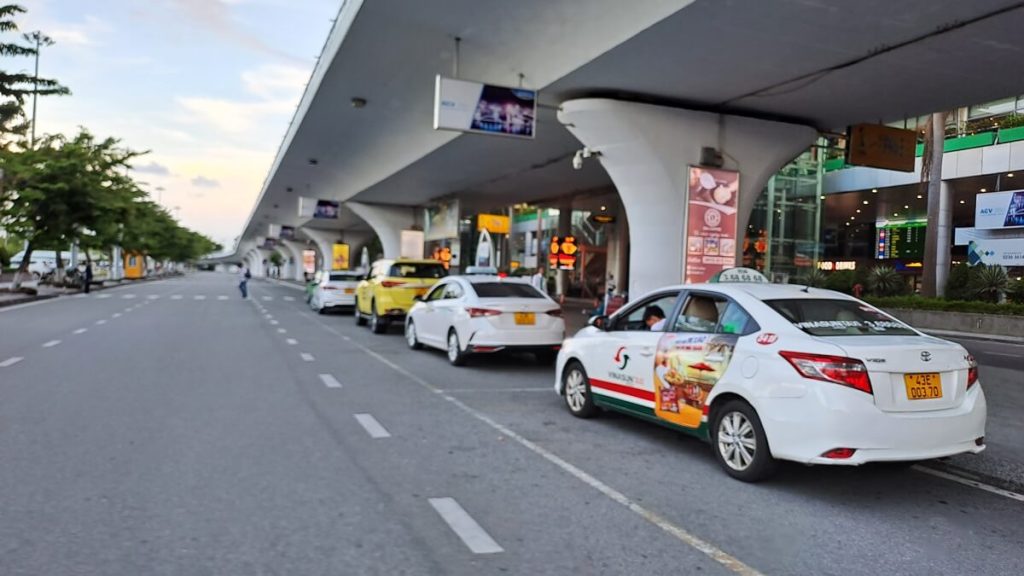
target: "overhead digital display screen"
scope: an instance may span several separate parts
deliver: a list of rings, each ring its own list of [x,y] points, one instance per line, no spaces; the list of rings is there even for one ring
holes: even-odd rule
[[[924,255],[926,228],[926,222],[921,221],[913,222],[887,223],[876,224],[876,259],[921,259]]]

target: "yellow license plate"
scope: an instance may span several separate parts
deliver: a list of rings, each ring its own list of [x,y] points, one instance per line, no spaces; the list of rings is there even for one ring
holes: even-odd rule
[[[516,325],[535,325],[535,313],[531,312],[515,312],[514,315],[514,320]]]
[[[355,293],[355,289],[351,288],[347,288],[343,290],[345,294],[353,294]]]
[[[917,374],[905,374],[904,379],[907,397],[910,400],[934,399],[943,397],[940,374],[936,373],[919,373]]]

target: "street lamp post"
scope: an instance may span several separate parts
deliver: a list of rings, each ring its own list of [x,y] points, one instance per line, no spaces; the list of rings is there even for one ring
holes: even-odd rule
[[[27,41],[35,43],[35,55],[33,86],[32,116],[31,125],[30,146],[34,146],[37,120],[37,105],[40,51],[43,46],[50,46],[54,44],[54,41],[39,30],[33,32],[24,34],[23,38]]]

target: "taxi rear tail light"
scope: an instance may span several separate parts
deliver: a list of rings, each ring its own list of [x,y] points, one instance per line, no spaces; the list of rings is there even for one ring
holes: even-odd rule
[[[855,455],[856,449],[850,448],[835,448],[822,454],[821,457],[831,459],[848,459]]]
[[[501,311],[497,310],[481,308],[475,308],[471,307],[466,309],[466,310],[472,318],[492,316],[497,316],[501,314]]]
[[[402,281],[386,280],[381,281],[381,286],[385,288],[391,288],[400,286],[406,283]]]
[[[971,388],[975,384],[977,383],[979,376],[978,364],[972,354],[967,357],[969,363],[968,372],[967,389]]]
[[[780,355],[786,359],[801,375],[807,378],[829,382],[846,386],[862,391],[869,394],[874,394],[866,366],[859,360],[845,357],[789,351],[780,351]]]

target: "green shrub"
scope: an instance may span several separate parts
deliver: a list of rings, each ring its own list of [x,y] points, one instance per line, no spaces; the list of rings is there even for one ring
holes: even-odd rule
[[[969,286],[972,295],[977,298],[986,302],[997,303],[1001,300],[1003,292],[1005,292],[1009,282],[1005,269],[1001,266],[980,264],[975,266],[976,270]]]
[[[843,270],[830,273],[823,286],[827,289],[833,290],[849,294],[853,294],[853,286],[859,283],[863,284],[864,281],[860,274],[851,270]]]
[[[972,299],[971,288],[972,280],[975,274],[975,269],[964,262],[953,267],[950,272],[946,285],[945,298],[952,300],[968,300]]]
[[[959,312],[1003,315],[1024,316],[1024,304],[1015,304],[1009,303],[999,304],[975,300],[966,301],[931,298],[926,298],[918,296],[900,296],[896,297],[866,297],[864,300],[877,307],[885,309],[908,309]]]
[[[1016,304],[1024,304],[1024,281],[1017,280],[1009,283],[1006,290],[1006,295],[1008,302]]]
[[[875,296],[882,297],[897,296],[905,294],[909,291],[909,287],[904,279],[893,267],[881,265],[873,268],[867,274],[866,282],[869,293]]]
[[[798,284],[819,288],[824,287],[828,278],[826,273],[819,269],[815,268],[811,268],[798,276],[795,283]]]

